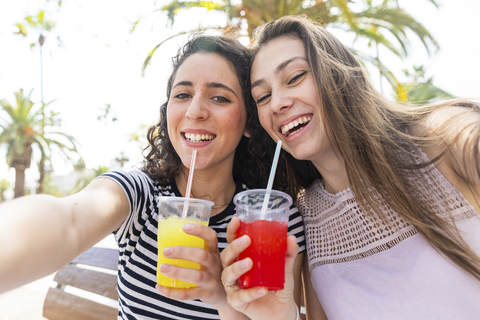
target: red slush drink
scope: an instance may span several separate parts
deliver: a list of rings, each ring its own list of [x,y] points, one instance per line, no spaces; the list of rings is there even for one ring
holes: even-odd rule
[[[243,259],[250,257],[253,263],[252,269],[240,277],[240,287],[244,289],[259,286],[267,287],[271,291],[281,290],[284,288],[286,241],[288,226],[286,221],[281,222],[262,220],[255,220],[251,223],[240,221],[240,225],[236,235],[238,238],[246,234],[250,237],[251,243],[249,247],[239,255],[239,259]]]

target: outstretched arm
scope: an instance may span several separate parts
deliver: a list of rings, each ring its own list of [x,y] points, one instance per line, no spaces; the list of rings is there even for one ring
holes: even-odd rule
[[[65,198],[57,198],[46,195],[28,196],[5,202],[0,205],[0,243],[2,243],[2,256],[0,266],[0,293],[7,291],[47,275],[61,268],[77,256],[118,228],[128,215],[129,209],[128,201],[121,187],[115,182],[109,179],[100,178],[95,180],[79,193]]]

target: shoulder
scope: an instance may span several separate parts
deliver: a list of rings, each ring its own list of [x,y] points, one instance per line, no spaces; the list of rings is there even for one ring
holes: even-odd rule
[[[478,148],[480,133],[480,108],[477,106],[467,107],[456,105],[440,108],[432,112],[416,125],[411,128],[410,133],[416,138],[427,138],[429,142],[422,142],[420,147],[429,159],[433,160],[441,156],[434,164],[441,173],[470,201],[473,197],[469,185],[473,183],[475,185],[480,185],[480,178],[476,169],[480,158],[480,153]]]
[[[416,136],[424,136],[433,131],[445,126],[451,125],[453,127],[449,127],[453,132],[457,131],[457,132],[470,124],[475,123],[480,121],[480,110],[472,108],[456,105],[440,108],[432,112],[420,121],[410,127],[410,133]]]
[[[413,137],[422,139],[427,138],[429,142],[421,143],[421,148],[430,159],[434,159],[445,151],[448,146],[451,153],[457,153],[462,151],[462,147],[470,132],[469,128],[480,124],[480,111],[477,109],[454,105],[437,109],[429,114],[424,118],[413,125],[409,129],[410,133]],[[447,154],[446,160],[448,161],[449,155]]]
[[[140,194],[144,195],[149,194],[153,195],[158,193],[169,196],[175,193],[174,190],[176,189],[170,184],[160,184],[152,179],[147,174],[142,171],[138,169],[133,169],[128,171],[124,170],[117,170],[108,172],[98,177],[99,178],[108,178],[115,181],[122,187],[129,197],[134,194]]]

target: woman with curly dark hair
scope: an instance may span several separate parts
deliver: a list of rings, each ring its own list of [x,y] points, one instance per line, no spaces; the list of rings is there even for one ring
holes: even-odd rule
[[[149,145],[142,170],[115,171],[102,175],[79,193],[63,199],[46,196],[30,196],[0,205],[0,241],[14,238],[23,240],[3,249],[0,267],[0,293],[56,271],[110,233],[114,233],[119,249],[118,278],[119,306],[119,319],[245,319],[244,315],[236,311],[227,303],[225,285],[221,279],[222,268],[220,251],[227,246],[226,228],[234,213],[233,196],[248,188],[266,188],[275,145],[259,125],[248,85],[249,52],[236,40],[226,37],[197,36],[187,42],[173,61],[173,71],[167,86],[167,100],[160,108],[160,122],[148,130]],[[156,286],[157,255],[158,198],[164,196],[184,197],[192,150],[197,150],[191,197],[214,202],[208,227],[198,224],[185,224],[184,232],[205,239],[205,249],[177,246],[162,250],[165,257],[196,261],[202,266],[199,270],[161,264],[159,271],[169,277],[195,283],[196,287],[185,289]],[[289,243],[295,247],[291,254],[304,251],[303,223],[297,208],[290,209]],[[295,283],[299,284],[302,256],[300,252],[295,263]],[[296,286],[295,291],[298,299],[300,288]],[[275,188],[285,189],[280,182]]]

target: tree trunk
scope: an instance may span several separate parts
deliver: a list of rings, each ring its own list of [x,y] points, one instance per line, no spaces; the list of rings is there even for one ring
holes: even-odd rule
[[[21,197],[25,195],[25,169],[21,168],[15,168],[15,181],[14,194],[14,198],[16,198]]]
[[[13,148],[12,160],[9,166],[15,168],[15,176],[14,199],[25,195],[25,170],[30,167],[31,160],[32,156],[32,143],[28,141],[24,143],[24,147],[21,154],[16,152],[15,148]]]
[[[43,192],[45,173],[45,158],[42,153],[42,156],[38,167],[39,169],[39,175],[38,186],[36,192],[38,194],[42,194]]]

